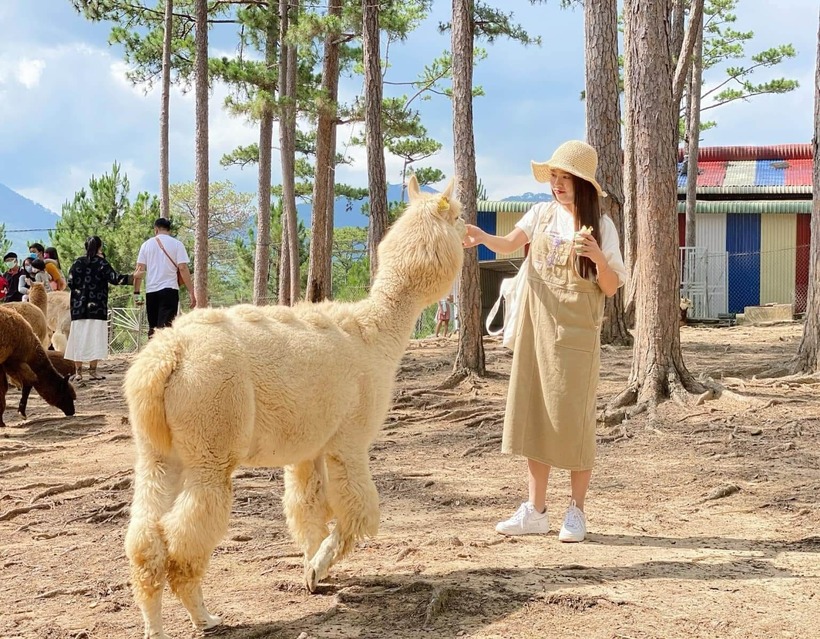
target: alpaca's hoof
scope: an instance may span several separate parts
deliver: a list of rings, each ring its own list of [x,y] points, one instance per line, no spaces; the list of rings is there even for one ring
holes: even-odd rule
[[[206,614],[206,616],[200,620],[195,624],[198,629],[203,630],[208,630],[216,627],[222,624],[223,622],[222,618],[214,615]]]
[[[316,571],[313,567],[308,564],[305,569],[305,584],[307,588],[310,593],[315,593],[318,587],[319,577]]]

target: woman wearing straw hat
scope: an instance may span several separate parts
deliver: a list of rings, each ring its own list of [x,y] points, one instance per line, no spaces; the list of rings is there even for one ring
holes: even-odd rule
[[[627,274],[620,251],[617,230],[611,218],[600,214],[599,198],[606,196],[596,179],[597,151],[582,141],[570,141],[561,145],[547,162],[531,162],[536,181],[550,183],[554,201],[533,206],[510,233],[502,237],[489,234],[475,226],[468,225],[465,248],[481,244],[498,253],[511,253],[530,242],[526,287],[520,297],[513,358],[501,451],[528,458],[528,498],[511,518],[495,526],[500,534],[515,535],[550,532],[545,498],[551,467],[570,470],[572,497],[559,533],[559,541],[582,542],[586,533],[584,506],[595,457],[596,395],[600,361],[600,333],[604,296],[611,296],[625,283]]]

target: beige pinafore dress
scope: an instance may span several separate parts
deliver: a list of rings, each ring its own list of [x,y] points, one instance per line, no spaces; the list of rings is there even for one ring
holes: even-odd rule
[[[600,327],[603,314],[604,294],[596,283],[582,278],[576,271],[572,238],[565,238],[548,230],[556,207],[549,207],[538,222],[531,240],[527,277],[520,306],[503,433],[502,452],[523,456],[559,468],[571,470],[588,470],[593,468],[596,450],[596,399],[600,362]]]

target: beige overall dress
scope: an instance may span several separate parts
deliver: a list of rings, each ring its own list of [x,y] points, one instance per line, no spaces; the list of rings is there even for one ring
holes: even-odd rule
[[[526,286],[521,300],[505,418],[502,446],[502,452],[521,455],[551,466],[571,470],[589,470],[593,468],[596,450],[596,398],[600,361],[600,329],[605,296],[596,283],[582,278],[576,271],[572,239],[566,239],[548,231],[555,207],[550,207],[538,222],[532,236]]]

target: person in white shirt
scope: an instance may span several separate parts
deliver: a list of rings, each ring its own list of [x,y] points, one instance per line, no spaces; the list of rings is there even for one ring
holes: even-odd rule
[[[530,242],[525,285],[518,301],[514,349],[501,451],[528,458],[528,498],[511,518],[496,525],[497,532],[506,535],[546,533],[550,530],[546,508],[546,493],[550,471],[553,466],[570,471],[571,499],[558,537],[561,542],[582,542],[586,535],[584,504],[592,473],[596,449],[596,397],[600,364],[600,333],[605,296],[611,296],[626,282],[627,274],[620,251],[617,230],[611,219],[600,213],[600,198],[606,195],[596,180],[597,151],[581,140],[563,143],[548,162],[531,162],[534,175],[539,182],[550,182],[554,201],[535,205],[506,237],[491,235],[475,226],[467,225],[466,248],[482,243],[497,253],[511,253]]]
[[[189,258],[183,243],[170,235],[171,222],[164,218],[158,218],[154,224],[154,237],[144,242],[139,250],[134,278],[134,297],[137,304],[141,303],[140,293],[141,283],[145,278],[145,302],[149,328],[149,339],[157,329],[170,326],[178,314],[180,278],[188,290],[191,308],[196,308],[196,300],[188,266]]]

